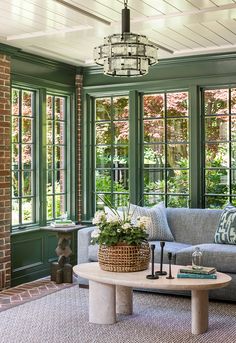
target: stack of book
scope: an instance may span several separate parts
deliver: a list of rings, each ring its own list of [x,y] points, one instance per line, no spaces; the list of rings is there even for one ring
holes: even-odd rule
[[[184,278],[203,279],[216,279],[217,277],[216,273],[216,269],[212,267],[203,267],[200,269],[194,269],[190,266],[186,266],[179,269],[179,271],[177,275],[177,278]]]
[[[55,221],[51,223],[51,226],[56,228],[65,227],[75,227],[75,223],[72,220],[66,219],[67,220],[61,219],[57,220],[55,220]]]

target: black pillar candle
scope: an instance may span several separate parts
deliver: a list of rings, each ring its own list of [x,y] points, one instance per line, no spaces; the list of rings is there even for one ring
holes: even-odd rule
[[[160,271],[156,271],[155,274],[158,275],[167,275],[167,272],[163,271],[163,252],[165,244],[165,242],[163,241],[160,242],[161,250],[160,265]]]
[[[157,279],[159,278],[158,275],[155,275],[154,270],[154,255],[155,245],[153,244],[151,244],[151,274],[146,276],[147,279]]]
[[[171,268],[172,253],[170,252],[168,252],[169,267],[169,273],[168,277],[165,278],[168,279],[174,279],[174,277],[172,277]]]

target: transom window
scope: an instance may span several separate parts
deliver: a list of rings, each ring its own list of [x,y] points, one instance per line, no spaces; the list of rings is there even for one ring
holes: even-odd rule
[[[165,201],[166,205],[172,207],[188,207],[189,203],[189,124],[188,101],[188,92],[174,92],[172,93],[162,93],[143,95],[143,139],[142,143],[143,159],[143,184],[144,204],[150,206],[155,204],[160,201]]]

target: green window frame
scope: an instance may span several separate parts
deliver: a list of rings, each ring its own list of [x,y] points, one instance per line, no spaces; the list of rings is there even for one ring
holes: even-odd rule
[[[75,175],[72,171],[74,164],[75,149],[73,147],[75,143],[75,122],[72,103],[74,99],[73,93],[68,91],[41,88],[15,83],[12,87],[12,141],[11,145],[12,153],[12,230],[35,228],[46,225],[66,212],[71,219],[76,220],[75,205],[75,201],[72,196],[75,192],[75,180],[73,179]],[[24,175],[31,173],[30,186],[30,194],[24,194],[24,187],[26,183]],[[28,165],[26,166],[24,162],[25,157],[24,152],[24,146],[31,146],[31,154],[27,156]],[[31,98],[30,106],[25,106],[24,97],[26,94],[30,94]],[[26,133],[26,120],[31,120],[30,128]],[[31,199],[31,203],[24,207],[24,204],[27,199]],[[48,103],[50,98],[52,104],[50,113]],[[49,127],[51,128],[50,134]]]
[[[94,173],[95,183],[94,187],[95,199],[95,209],[103,208],[104,204],[104,199],[117,207],[127,204],[129,196],[129,161],[129,147],[128,142],[129,138],[127,134],[129,126],[129,98],[126,96],[107,96],[109,97],[95,98],[95,107],[93,124],[94,130],[93,155],[95,156],[94,161]]]
[[[203,149],[204,153],[203,158],[203,174],[204,180],[203,195],[204,207],[209,208],[223,208],[229,201],[236,206],[236,88],[230,87],[213,87],[211,88],[204,88],[202,92],[203,106],[203,119],[202,126],[204,129],[204,136]]]
[[[142,132],[141,136],[142,156],[143,204],[146,206],[151,206],[156,204],[161,201],[165,202],[166,206],[173,207],[188,207],[190,197],[189,174],[189,163],[190,159],[189,152],[189,104],[189,95],[187,91],[182,91],[177,90],[165,92],[144,94],[142,98]]]
[[[11,165],[12,173],[12,226],[24,227],[22,226],[36,223],[36,168],[35,164],[36,160],[36,136],[35,132],[36,126],[36,92],[32,89],[14,87],[12,90],[12,132],[11,136],[12,166]]]

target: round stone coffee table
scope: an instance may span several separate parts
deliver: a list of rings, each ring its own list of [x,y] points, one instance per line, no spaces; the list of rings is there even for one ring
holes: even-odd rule
[[[172,275],[176,278],[172,279],[166,279],[166,276],[160,276],[159,279],[153,280],[147,279],[146,275],[151,273],[151,267],[147,270],[138,272],[126,273],[122,273],[103,271],[96,262],[91,262],[74,266],[73,270],[75,274],[89,280],[89,322],[99,324],[114,324],[116,321],[116,313],[128,314],[132,314],[133,308],[133,288],[173,290],[190,290],[191,292],[192,334],[200,334],[206,332],[208,328],[208,291],[212,289],[221,288],[226,286],[231,282],[231,277],[225,274],[217,272],[217,279],[177,279],[176,276],[179,269],[184,266],[172,265]],[[168,272],[168,265],[163,265],[163,270]],[[155,266],[154,270],[158,270],[159,264]]]

